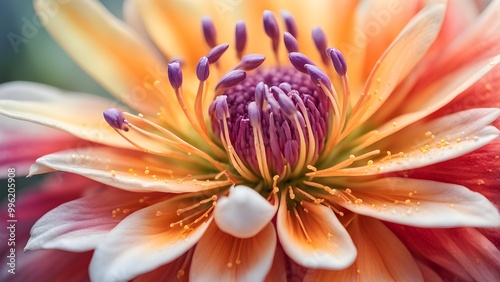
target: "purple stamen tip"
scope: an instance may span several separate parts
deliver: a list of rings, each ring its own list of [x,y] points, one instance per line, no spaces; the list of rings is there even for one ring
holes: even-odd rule
[[[222,120],[229,117],[229,111],[227,102],[227,98],[225,95],[221,95],[216,97],[214,102],[213,102],[215,105],[215,110],[214,110],[216,117],[218,120]]]
[[[293,52],[289,53],[289,58],[292,65],[299,71],[307,74],[308,73],[304,66],[307,64],[311,65],[315,65],[310,59],[301,53],[297,52]]]
[[[285,23],[286,28],[289,33],[294,37],[297,37],[298,31],[298,29],[295,21],[292,15],[287,11],[281,11],[281,15]]]
[[[317,49],[321,55],[322,59],[325,64],[328,62],[328,58],[325,52],[325,51],[327,47],[327,41],[326,36],[322,29],[319,27],[315,27],[312,31],[312,37],[314,42]]]
[[[168,64],[168,77],[171,85],[174,89],[178,89],[181,87],[183,78],[181,68],[179,62],[175,62]]]
[[[259,107],[260,108],[262,109],[264,102],[269,90],[267,85],[263,82],[261,81],[256,85],[255,92],[255,101]]]
[[[347,71],[347,67],[346,62],[343,55],[339,50],[332,48],[328,48],[327,51],[328,56],[331,58],[332,62],[337,73],[341,76],[345,75]]]
[[[202,27],[205,40],[209,46],[210,47],[212,48],[216,46],[216,31],[215,27],[211,18],[205,15],[202,19]]]
[[[208,79],[210,71],[209,70],[209,62],[207,57],[202,57],[199,61],[196,68],[196,72],[197,78],[201,81],[205,81]]]
[[[111,108],[106,110],[103,113],[104,118],[109,125],[115,129],[117,129],[126,131],[130,130],[125,119],[121,111],[115,108]]]
[[[289,53],[294,52],[298,52],[299,50],[299,48],[298,43],[296,39],[291,33],[287,32],[285,32],[284,35],[284,43],[286,48]]]
[[[246,72],[242,70],[232,70],[225,74],[222,78],[217,84],[215,89],[224,88],[229,88],[235,86],[246,78]]]
[[[266,10],[263,14],[263,22],[265,31],[268,36],[272,39],[273,47],[274,51],[277,51],[279,43],[279,27],[276,19],[274,15],[271,11]]]
[[[325,86],[330,87],[331,85],[331,81],[329,78],[321,69],[314,65],[307,64],[303,67],[305,67],[307,71],[311,78],[314,82],[316,85],[320,80]]]
[[[256,103],[257,102],[250,102],[247,107],[248,115],[248,117],[250,121],[251,126],[254,127],[254,128],[259,126],[261,118],[260,117],[260,111]]]
[[[241,20],[236,23],[235,32],[235,45],[238,56],[241,56],[241,54],[245,48],[247,40],[247,33],[245,21]]]
[[[216,46],[212,48],[206,57],[207,57],[210,64],[217,62],[219,59],[229,47],[229,44],[225,43]]]
[[[276,87],[272,87],[271,89],[277,97],[277,100],[280,106],[280,107],[285,114],[289,116],[293,116],[297,111],[295,105],[291,99],[291,98],[286,95],[280,88]]]
[[[266,58],[265,56],[258,54],[248,54],[243,57],[241,62],[240,62],[236,68],[237,69],[246,70],[246,71],[254,69],[258,67],[263,63]]]

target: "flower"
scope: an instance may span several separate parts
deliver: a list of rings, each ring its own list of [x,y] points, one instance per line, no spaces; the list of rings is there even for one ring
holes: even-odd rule
[[[108,14],[99,3],[75,0],[67,2],[38,0],[34,3],[40,18],[47,16],[47,9],[57,7],[58,14],[46,19],[45,26],[77,63],[128,107],[87,95],[65,95],[39,85],[40,92],[52,92],[38,101],[0,101],[0,114],[58,128],[93,143],[40,157],[30,169],[30,175],[58,170],[78,174],[116,188],[87,195],[50,211],[33,226],[27,250],[50,248],[79,252],[94,250],[90,266],[90,279],[97,281],[154,280],[286,280],[295,275],[306,280],[433,280],[437,279],[492,280],[499,276],[498,233],[500,218],[495,187],[499,187],[498,148],[500,101],[494,94],[498,89],[498,15],[500,1],[494,1],[482,12],[472,1],[386,2],[335,1],[307,3],[205,2],[127,1],[124,11],[130,27]],[[32,85],[9,85],[21,94],[37,92]]]

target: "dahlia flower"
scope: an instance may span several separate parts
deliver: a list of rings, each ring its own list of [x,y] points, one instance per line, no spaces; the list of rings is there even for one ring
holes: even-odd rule
[[[83,176],[107,186],[54,208],[34,224],[25,250],[55,249],[86,254],[93,250],[88,276],[94,281],[162,280],[221,281],[281,281],[299,279],[309,281],[405,281],[440,280],[491,281],[500,278],[500,222],[498,190],[500,186],[499,96],[500,1],[493,1],[486,7],[475,1],[270,1],[125,1],[125,23],[111,15],[97,1],[75,1],[35,0],[35,8],[45,27],[78,64],[119,100],[115,101],[79,93],[67,93],[47,86],[19,82],[2,85],[0,95],[15,98],[0,101],[1,115],[57,128],[88,142],[76,144],[69,142],[64,149],[39,157],[31,167],[28,175],[59,171]]]

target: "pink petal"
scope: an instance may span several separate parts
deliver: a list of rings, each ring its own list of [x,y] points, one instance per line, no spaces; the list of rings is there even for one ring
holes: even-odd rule
[[[92,193],[84,197],[61,205],[46,214],[36,222],[31,231],[31,237],[25,249],[56,249],[80,252],[94,249],[107,233],[113,229],[121,220],[130,214],[155,202],[160,198],[162,194],[151,194],[127,192],[111,188],[101,191]]]
[[[355,218],[347,227],[347,229],[358,249],[358,256],[353,265],[344,270],[339,271],[317,270],[309,270],[304,281],[424,281],[421,272],[410,253],[399,239],[387,228],[380,221],[360,216]]]
[[[263,281],[269,272],[272,265],[277,241],[274,227],[270,222],[263,230],[253,237],[242,239],[234,237],[221,231],[215,224],[211,224],[204,235],[198,243],[194,253],[190,273],[190,278],[193,281],[246,281],[250,282],[257,281]]]
[[[455,275],[457,277],[449,277],[451,281],[456,279],[470,281],[497,281],[500,276],[500,250],[475,229],[469,228],[441,229],[424,229],[392,224],[388,225],[408,248],[414,253],[432,262],[441,268]]]

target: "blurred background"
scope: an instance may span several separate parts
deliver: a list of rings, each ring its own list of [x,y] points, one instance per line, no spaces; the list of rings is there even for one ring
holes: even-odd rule
[[[0,0],[0,83],[5,83],[11,81],[29,81],[42,83],[71,91],[91,93],[104,96],[108,96],[107,92],[75,64],[40,25],[31,0]],[[102,0],[101,2],[117,17],[122,18],[122,0]],[[36,176],[31,178],[19,177],[16,180],[18,192],[42,179],[44,176]],[[0,179],[0,199],[4,198],[6,194],[7,181]]]

